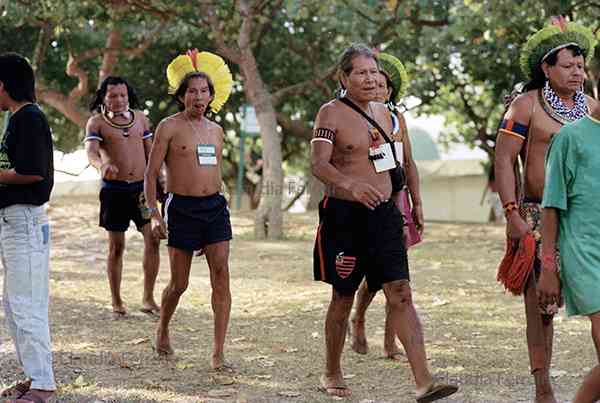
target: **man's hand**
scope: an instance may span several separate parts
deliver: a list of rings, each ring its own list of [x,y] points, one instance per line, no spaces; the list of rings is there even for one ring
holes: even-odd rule
[[[102,178],[108,180],[112,180],[116,179],[119,172],[119,169],[114,165],[110,163],[105,163],[101,165],[100,172]]]
[[[384,201],[383,195],[374,187],[369,184],[361,182],[354,182],[351,187],[352,197],[357,201],[361,203],[373,211],[380,203]]]
[[[507,218],[508,222],[508,228],[507,226],[508,234],[509,238],[514,242],[519,242],[530,230],[529,226],[523,219],[519,214],[517,210],[513,210]]]
[[[543,309],[548,306],[555,304],[558,306],[560,301],[560,280],[556,268],[556,263],[554,259],[543,259],[541,271],[539,280],[537,284],[537,293],[539,306]]]
[[[156,239],[167,239],[167,228],[163,218],[157,213],[154,213],[151,218],[151,231],[153,235]]]
[[[422,236],[424,231],[424,218],[422,206],[421,204],[417,204],[412,207],[412,210],[413,220],[420,235]]]

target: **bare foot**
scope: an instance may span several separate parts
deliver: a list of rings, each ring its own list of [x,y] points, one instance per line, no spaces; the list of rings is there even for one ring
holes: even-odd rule
[[[156,319],[160,318],[160,307],[153,301],[149,301],[151,302],[143,302],[143,306],[140,310],[140,312],[144,313],[153,318]]]
[[[143,301],[142,306],[144,307],[141,309],[145,310],[160,311],[160,308],[157,303],[153,300],[148,300],[150,301]]]
[[[397,351],[389,352],[385,351],[384,353],[386,358],[394,361],[403,362],[407,361],[407,358],[404,352],[398,349],[395,350]]]
[[[325,375],[321,375],[320,380],[320,390],[326,393],[331,396],[342,397],[342,398],[351,396],[352,392],[345,383],[341,374],[337,376],[333,377],[329,377]]]
[[[351,331],[352,340],[351,347],[354,352],[361,354],[367,354],[368,350],[368,346],[366,337],[365,332],[364,320],[358,320],[354,318],[351,320],[352,332]]]
[[[234,372],[234,368],[232,364],[226,362],[224,358],[224,354],[222,353],[213,353],[212,357],[211,358],[211,368],[216,371],[223,372]]]
[[[174,351],[170,345],[170,341],[169,337],[168,332],[161,332],[159,328],[157,331],[155,349],[159,356],[170,356],[174,355]]]
[[[113,319],[117,320],[120,319],[124,318],[127,314],[127,310],[124,304],[120,303],[122,304],[113,304]]]

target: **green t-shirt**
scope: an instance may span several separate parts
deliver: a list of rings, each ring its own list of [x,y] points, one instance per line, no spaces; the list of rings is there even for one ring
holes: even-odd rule
[[[568,315],[588,315],[600,310],[600,122],[588,116],[562,127],[558,134],[554,136],[546,157],[545,185],[542,206],[558,209],[559,229],[558,243],[560,251],[561,280]]]

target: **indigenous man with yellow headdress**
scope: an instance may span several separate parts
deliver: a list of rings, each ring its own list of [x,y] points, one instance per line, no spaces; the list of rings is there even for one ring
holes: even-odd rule
[[[172,355],[168,326],[180,298],[187,288],[193,251],[203,249],[209,266],[212,290],[212,306],[214,314],[214,341],[211,365],[215,369],[225,369],[224,345],[231,307],[228,260],[229,256],[229,241],[233,239],[227,202],[221,192],[221,163],[224,133],[221,127],[206,116],[209,111],[218,112],[229,97],[232,86],[232,77],[228,67],[220,57],[210,53],[193,50],[174,59],[167,68],[169,88],[179,106],[180,112],[164,119],[157,128],[156,135],[145,176],[145,192],[151,215],[152,232],[159,238],[167,238],[171,268],[171,280],[163,292],[160,319],[156,341],[156,351],[162,355]],[[163,161],[166,167],[167,181],[167,195],[163,218],[157,208],[155,184]]]
[[[541,251],[541,223],[540,217],[545,175],[544,159],[551,138],[566,123],[575,121],[587,115],[597,102],[583,93],[585,57],[593,55],[595,43],[593,32],[575,23],[567,23],[563,17],[553,18],[553,24],[535,33],[524,46],[521,55],[521,68],[530,81],[525,85],[523,93],[514,99],[508,108],[500,127],[496,145],[495,170],[498,187],[507,220],[507,252],[499,268],[498,277],[505,287],[516,295],[524,294],[527,325],[527,339],[531,369],[536,385],[536,402],[556,402],[550,382],[549,371],[552,352],[553,328],[552,320],[561,302],[559,297],[548,304],[539,305],[536,294],[537,284],[543,269]],[[521,181],[515,168],[518,155],[523,165],[523,180]]]

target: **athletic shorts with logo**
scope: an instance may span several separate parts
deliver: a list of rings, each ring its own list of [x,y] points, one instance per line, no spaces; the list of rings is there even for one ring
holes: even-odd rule
[[[409,268],[404,240],[402,215],[393,202],[389,200],[381,204],[374,210],[370,210],[360,203],[333,198],[326,196],[319,204],[319,223],[314,250],[314,279],[331,284],[335,290],[343,294],[351,293],[357,290],[363,278],[366,277],[369,290],[374,291],[381,289],[383,284],[397,280],[409,280]]]

